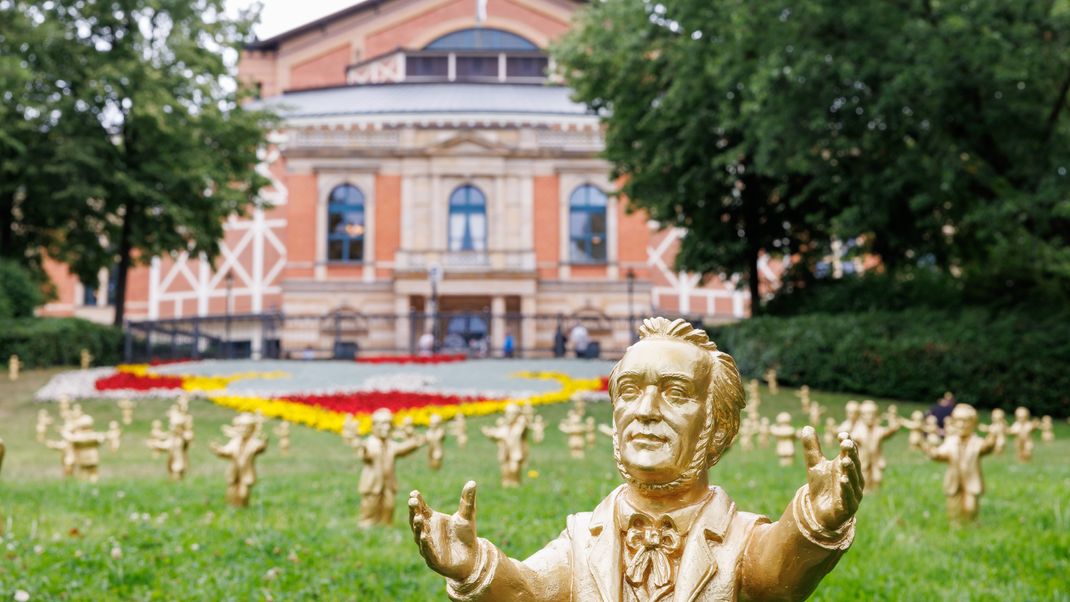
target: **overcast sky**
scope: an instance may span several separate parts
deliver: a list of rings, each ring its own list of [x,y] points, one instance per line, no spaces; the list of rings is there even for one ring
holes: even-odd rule
[[[243,9],[259,2],[263,7],[259,24],[255,30],[260,39],[268,38],[360,2],[362,0],[227,0],[228,6],[233,10]]]

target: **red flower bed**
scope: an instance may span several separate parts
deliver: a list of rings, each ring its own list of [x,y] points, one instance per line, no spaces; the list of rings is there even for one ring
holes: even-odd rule
[[[610,376],[604,376],[600,378],[601,383],[597,391],[604,392],[608,392],[609,388],[609,382]]]
[[[357,363],[380,364],[437,364],[458,362],[467,360],[467,356],[463,354],[443,354],[445,355],[421,356],[367,356],[355,358]]]
[[[117,390],[135,390],[144,391],[156,389],[182,389],[183,381],[182,377],[165,376],[141,376],[125,372],[118,372],[110,376],[99,378],[95,383],[95,388],[100,391]]]
[[[153,358],[149,363],[150,366],[161,366],[174,364],[185,363],[193,361],[191,358],[183,358],[169,359]]]
[[[324,395],[294,395],[280,396],[279,399],[292,402],[316,406],[342,413],[370,413],[380,408],[385,408],[395,411],[402,409],[421,407],[432,405],[454,405],[471,402],[486,401],[493,398],[463,396],[428,393],[402,392],[363,391],[359,392]]]

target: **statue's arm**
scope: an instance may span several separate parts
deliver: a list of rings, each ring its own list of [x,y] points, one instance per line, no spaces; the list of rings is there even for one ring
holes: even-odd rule
[[[762,522],[754,527],[746,543],[742,563],[742,599],[759,600],[803,600],[811,594],[824,576],[832,570],[842,555],[850,546],[854,537],[854,518],[835,531],[823,527],[814,519],[806,486],[798,490],[793,500],[776,523]]]
[[[403,457],[412,453],[425,444],[425,438],[418,435],[397,443],[395,455],[399,457]]]
[[[570,550],[571,542],[566,531],[538,552],[522,562],[511,558],[486,539],[480,539],[481,558],[471,576],[463,581],[447,580],[447,592],[451,600],[458,602],[564,602],[570,600],[571,590]]]
[[[984,439],[979,451],[979,455],[984,456],[992,453],[995,448],[997,440],[997,435],[994,433],[989,433]]]

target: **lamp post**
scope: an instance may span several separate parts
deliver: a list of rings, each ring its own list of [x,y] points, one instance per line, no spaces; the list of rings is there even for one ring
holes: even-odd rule
[[[225,350],[224,355],[226,359],[231,359],[232,350],[231,341],[231,325],[232,303],[233,283],[234,277],[232,271],[228,270],[225,276],[226,301],[225,314],[225,342],[224,340]]]
[[[634,342],[636,336],[634,328],[634,307],[633,303],[634,293],[634,287],[636,275],[633,269],[629,268],[626,274],[628,303],[628,326],[630,337]]]

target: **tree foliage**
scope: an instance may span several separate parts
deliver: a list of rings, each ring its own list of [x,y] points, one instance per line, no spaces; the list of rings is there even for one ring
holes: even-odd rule
[[[874,254],[891,273],[932,266],[1002,295],[1006,290],[1048,292],[1064,298],[1070,293],[1070,136],[1070,2],[1063,0],[910,0],[891,2],[802,1],[784,4],[730,0],[668,0],[660,3],[609,0],[591,3],[555,51],[560,70],[580,100],[605,116],[607,157],[623,180],[621,192],[664,224],[687,227],[678,267],[701,272],[747,273],[753,282],[757,251],[793,256],[792,280],[798,285],[813,282],[815,264],[828,254],[833,240],[857,242],[856,252]]]
[[[0,64],[3,120],[0,141],[5,181],[0,190],[0,254],[11,257],[36,257],[41,251],[70,265],[84,281],[94,281],[102,268],[117,268],[116,324],[123,320],[126,277],[131,264],[165,254],[185,251],[216,256],[225,218],[248,210],[267,181],[255,169],[272,115],[242,107],[243,93],[234,83],[234,56],[249,35],[250,18],[229,19],[220,0],[57,0],[46,3],[11,1],[0,3],[3,21],[18,25],[0,34],[0,55],[9,57]]]

